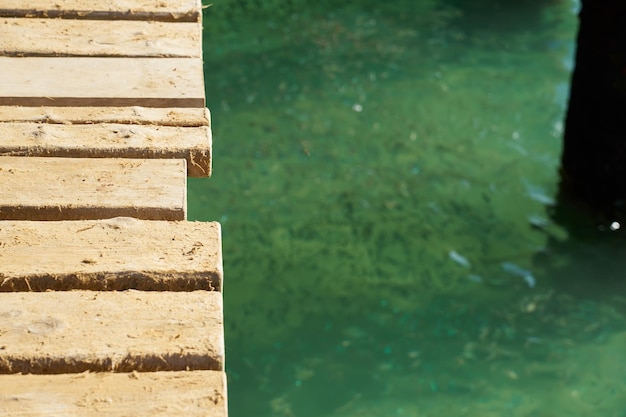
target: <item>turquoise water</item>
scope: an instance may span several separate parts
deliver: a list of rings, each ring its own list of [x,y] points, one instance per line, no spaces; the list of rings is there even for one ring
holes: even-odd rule
[[[190,180],[190,218],[221,221],[224,239],[226,340],[230,411],[232,417],[457,416],[626,416],[626,364],[622,353],[626,338],[623,244],[608,232],[598,234],[581,219],[578,230],[554,222],[551,217],[557,188],[562,129],[575,37],[577,4],[571,1],[438,0],[398,1],[216,0],[205,12],[204,52],[207,101],[213,117],[215,174],[211,180]]]

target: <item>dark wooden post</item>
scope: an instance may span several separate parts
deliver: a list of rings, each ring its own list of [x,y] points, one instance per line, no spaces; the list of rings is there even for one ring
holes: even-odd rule
[[[626,197],[626,0],[582,0],[575,68],[572,79],[568,111],[566,118],[561,170],[562,178],[562,191],[581,199],[595,208],[622,211]]]

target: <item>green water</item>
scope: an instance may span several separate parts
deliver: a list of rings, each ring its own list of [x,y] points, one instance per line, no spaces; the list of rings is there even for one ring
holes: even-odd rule
[[[610,234],[571,230],[549,220],[557,185],[562,128],[576,28],[576,4],[568,0],[450,0],[394,1],[216,0],[205,12],[204,54],[207,101],[214,120],[214,177],[190,182],[190,218],[221,221],[224,241],[226,345],[230,411],[232,417],[466,416],[626,416],[626,364],[622,354],[626,340],[623,243]]]

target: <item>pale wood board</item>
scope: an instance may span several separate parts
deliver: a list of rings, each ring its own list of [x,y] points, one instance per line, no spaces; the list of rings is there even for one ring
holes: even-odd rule
[[[34,293],[30,292],[0,293],[0,374],[22,373],[45,374],[76,373],[87,371],[102,372],[224,370],[224,353],[222,293],[213,291],[173,292],[133,291],[116,292],[69,291]]]
[[[210,111],[206,108],[169,108],[129,107],[34,107],[12,106],[0,106],[0,123],[7,122],[32,122],[69,125],[74,124],[85,124],[108,123],[191,127],[210,126]]]
[[[181,21],[199,21],[201,17],[201,0],[110,0],[98,2],[86,2],[82,0],[0,0],[0,17],[39,17],[81,19],[140,20]]]
[[[203,66],[201,58],[112,58],[90,57],[0,57],[0,105],[41,106],[119,106],[174,107],[204,107],[204,95]]]
[[[80,124],[72,125],[29,123],[0,123],[0,156],[46,156],[67,157],[126,158],[145,159],[150,158],[187,159],[188,175],[200,177],[211,176],[211,129],[207,126],[190,128],[181,127],[109,124],[104,123],[91,125]]]
[[[220,224],[215,222],[192,222],[148,221],[121,217],[112,219],[93,221],[70,221],[50,222],[28,221],[0,221],[0,291],[35,291],[85,289],[106,291],[131,289],[161,291],[221,290],[223,273]]]
[[[0,18],[0,50],[4,56],[83,56],[106,57],[202,57],[202,28],[198,22],[155,22],[133,21],[100,21],[96,22],[84,20],[50,19]]]
[[[144,159],[44,158],[18,157],[0,157],[0,220],[84,220],[109,218],[122,216],[150,220],[186,220],[186,187],[187,173],[185,160]]]
[[[0,375],[0,406],[4,417],[180,417],[227,417],[227,392],[225,374],[220,371],[195,371],[193,372],[162,372],[113,374],[115,373],[91,373],[52,375]]]

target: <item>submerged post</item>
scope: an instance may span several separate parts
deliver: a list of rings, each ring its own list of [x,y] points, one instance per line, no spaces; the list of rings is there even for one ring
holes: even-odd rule
[[[582,8],[579,15],[580,25],[578,34],[576,58],[566,119],[561,168],[562,182],[561,193],[582,200],[593,208],[603,218],[610,221],[612,217],[621,217],[619,213],[626,211],[624,205],[626,198],[626,26],[626,2],[622,0],[582,0]]]

